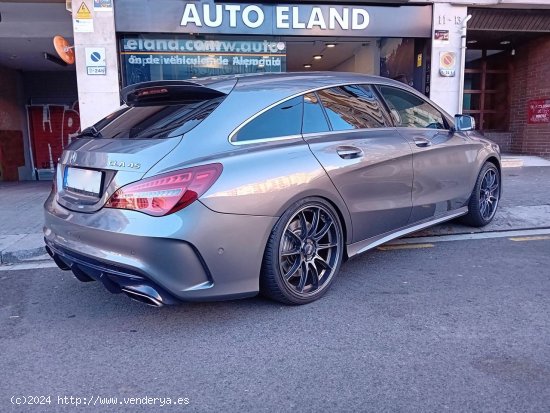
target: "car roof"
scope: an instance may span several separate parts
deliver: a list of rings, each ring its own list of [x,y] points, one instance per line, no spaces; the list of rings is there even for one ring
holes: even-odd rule
[[[347,72],[319,72],[295,72],[273,73],[261,73],[229,75],[191,79],[187,81],[211,87],[218,83],[222,84],[228,81],[237,80],[234,91],[263,91],[277,89],[283,89],[293,93],[303,92],[314,89],[322,88],[344,84],[368,84],[372,83],[393,85],[401,87],[407,87],[403,83],[383,77],[371,75]]]
[[[121,93],[124,101],[128,103],[128,97],[133,93],[145,88],[169,86],[176,89],[183,88],[189,91],[202,87],[224,94],[245,94],[254,93],[254,96],[267,95],[277,100],[289,96],[297,95],[309,91],[341,85],[356,84],[384,84],[406,89],[416,94],[420,94],[415,90],[402,82],[383,77],[349,72],[295,72],[240,74],[216,76],[182,80],[166,80],[152,81],[134,84],[124,88]]]

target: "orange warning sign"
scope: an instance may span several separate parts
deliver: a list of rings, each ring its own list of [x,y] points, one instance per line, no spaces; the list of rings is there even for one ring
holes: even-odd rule
[[[92,15],[89,8],[88,8],[84,2],[82,2],[76,14],[76,18],[79,19],[92,19]]]

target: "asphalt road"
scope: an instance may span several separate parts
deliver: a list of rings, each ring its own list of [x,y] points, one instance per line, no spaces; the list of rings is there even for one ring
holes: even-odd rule
[[[425,248],[369,252],[345,264],[331,291],[320,301],[304,307],[288,307],[260,298],[229,302],[192,304],[156,309],[136,303],[123,296],[110,295],[97,283],[80,284],[67,273],[52,269],[0,272],[0,412],[126,411],[221,411],[278,412],[487,411],[544,412],[550,405],[550,239],[522,241],[502,239],[444,242]],[[178,406],[113,406],[109,407],[58,405],[58,396],[89,398],[129,397],[188,398],[189,404]],[[11,396],[51,396],[51,405],[17,406],[10,403]]]

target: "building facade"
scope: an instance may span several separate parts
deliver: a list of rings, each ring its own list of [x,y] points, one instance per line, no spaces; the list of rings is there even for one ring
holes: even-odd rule
[[[60,153],[80,131],[120,107],[120,89],[136,82],[166,79],[192,80],[197,77],[241,73],[326,70],[359,72],[390,77],[408,84],[431,98],[451,114],[464,112],[475,117],[478,129],[500,144],[504,152],[550,156],[550,0],[425,1],[421,0],[291,2],[232,2],[208,0],[79,0],[70,2],[56,1],[6,3],[0,4],[0,180],[48,179]],[[56,34],[64,35],[74,47],[76,64],[64,66],[52,46],[51,39]]]

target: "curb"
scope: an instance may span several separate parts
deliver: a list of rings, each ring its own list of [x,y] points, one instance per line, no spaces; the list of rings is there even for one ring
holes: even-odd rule
[[[507,233],[517,231],[529,231],[546,230],[550,230],[550,225],[541,225],[543,226],[533,227],[522,226],[505,228],[495,229],[489,229],[485,231],[469,231],[458,229],[457,231],[447,232],[431,232],[427,230],[420,231],[416,233],[412,233],[394,240],[390,241],[390,243],[394,243],[399,240],[406,240],[420,238],[432,238],[445,237],[455,235],[477,235],[487,233]]]
[[[501,161],[502,168],[510,168],[521,167],[525,164],[524,163],[523,159],[513,158],[502,158]]]
[[[4,241],[0,255],[0,264],[14,264],[27,262],[48,260],[49,256],[46,252],[42,233],[37,233],[35,234],[26,234],[14,236],[4,236]]]
[[[28,262],[33,261],[45,261],[50,259],[50,257],[47,253],[44,247],[39,247],[37,248],[6,252],[1,252],[0,263],[1,265],[10,264],[15,264]]]

